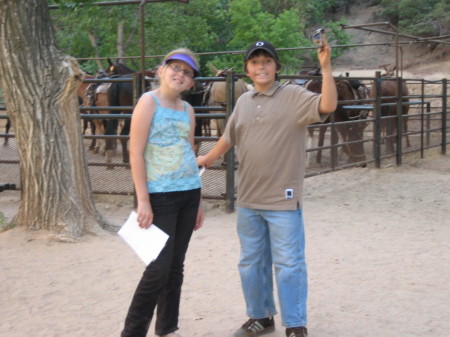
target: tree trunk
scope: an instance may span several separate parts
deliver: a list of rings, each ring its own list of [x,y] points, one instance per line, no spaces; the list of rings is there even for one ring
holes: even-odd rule
[[[94,32],[88,32],[89,39],[91,43],[91,45],[94,49],[95,56],[98,57],[96,58],[100,57],[100,55],[98,50],[98,46]],[[98,71],[100,71],[104,70],[101,61],[98,59],[96,61],[98,69]]]
[[[117,54],[118,58],[117,62],[123,63],[123,57],[125,56],[124,43],[124,26],[125,22],[123,21],[119,21],[117,29]]]
[[[12,221],[17,225],[23,225],[34,230],[45,229],[57,234],[60,239],[78,237],[87,231],[94,230],[105,223],[96,209],[93,201],[80,130],[80,121],[76,90],[80,84],[84,75],[75,59],[60,52],[55,46],[54,33],[51,26],[47,0],[0,0],[0,85],[4,90],[7,112],[14,125],[20,159],[21,183],[21,202],[18,213]]]

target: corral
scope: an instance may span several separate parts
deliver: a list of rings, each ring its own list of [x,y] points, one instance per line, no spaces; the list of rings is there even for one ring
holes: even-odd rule
[[[442,153],[446,153],[446,147],[449,142],[448,134],[449,102],[447,80],[429,81],[423,79],[405,78],[403,84],[409,87],[409,97],[393,97],[396,103],[381,103],[384,98],[379,95],[372,99],[345,100],[338,103],[344,110],[353,111],[358,110],[364,118],[335,122],[332,117],[329,124],[309,126],[313,129],[327,127],[324,137],[324,144],[320,147],[312,145],[308,148],[309,160],[306,176],[308,177],[357,166],[373,165],[377,167],[393,164],[401,165],[403,154],[417,152],[422,155],[425,150],[431,148],[440,148]],[[127,139],[127,135],[93,136],[86,132],[84,136],[85,151],[88,163],[92,189],[95,194],[133,194],[133,187],[128,163],[122,159],[121,149],[119,145],[110,163],[106,163],[102,153],[93,153],[89,148],[92,138]],[[216,162],[203,176],[203,197],[207,199],[225,199],[229,210],[234,209],[235,188],[238,177],[235,173],[237,165],[233,153],[229,153],[227,158]],[[2,114],[0,121],[1,125],[0,168],[3,182],[14,184],[20,189],[19,159],[14,134],[5,134],[6,115]],[[224,107],[195,106],[197,117],[208,120],[227,117],[231,113],[232,103]],[[400,104],[405,98],[409,99],[409,111],[408,115],[381,116],[382,106]],[[199,154],[205,154],[218,139],[213,129],[212,135],[195,137],[199,147]],[[365,157],[360,161],[350,160],[348,154],[342,149],[359,142],[364,149]],[[228,92],[233,92],[235,79],[244,75],[229,73],[226,78],[197,78],[204,83],[214,81],[226,81]],[[378,72],[375,77],[343,77],[347,82],[358,81],[368,86],[385,81]],[[364,130],[357,139],[345,140],[338,136],[337,129],[345,127],[348,133],[355,129]],[[384,135],[382,125],[390,120],[401,127],[394,129],[391,136]],[[315,78],[310,76],[281,76],[281,80],[295,81]],[[131,113],[119,115],[102,115],[102,118],[120,119],[131,118]],[[83,119],[100,118],[97,114],[81,114]],[[311,160],[320,149],[322,153],[321,162]],[[389,151],[385,144],[396,143],[394,152]],[[212,109],[222,113],[208,114]],[[117,107],[111,107],[107,110],[119,109]],[[405,145],[408,138],[410,146]]]

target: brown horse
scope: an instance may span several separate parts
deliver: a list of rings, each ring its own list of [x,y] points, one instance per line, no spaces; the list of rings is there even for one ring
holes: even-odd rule
[[[204,105],[209,106],[217,106],[226,107],[226,81],[220,81],[218,82],[211,82],[207,85],[204,98]],[[245,81],[241,79],[237,79],[234,84],[234,103],[236,103],[237,99],[244,93],[248,91],[248,88]],[[225,128],[225,119],[215,119],[216,123],[216,129],[218,137],[222,136],[223,132]],[[214,66],[210,65],[211,70],[212,70],[216,77],[226,77],[228,72],[232,71],[232,69],[217,70]],[[213,113],[216,111],[210,111]]]
[[[78,96],[80,101],[80,105],[86,107],[95,107],[108,106],[109,104],[107,93],[109,85],[109,83],[95,83],[83,82],[78,89]],[[101,119],[93,119],[91,120],[85,119],[83,123],[83,135],[90,124],[91,128],[91,135],[103,135],[105,130],[105,120]],[[89,149],[96,153],[100,152],[100,142],[97,142],[97,138],[93,138]],[[86,75],[85,79],[105,78],[107,76],[104,72],[100,72],[96,75]],[[85,110],[84,113],[89,114],[107,114],[109,110]]]
[[[363,142],[358,142],[363,139],[363,132],[368,123],[353,123],[351,124],[337,125],[336,128],[344,143],[351,142],[356,142],[343,145],[344,152],[348,155],[348,162],[355,163],[367,160],[366,159]],[[344,105],[354,105],[358,104],[357,100],[364,98],[360,96],[359,92],[367,92],[367,90],[361,90],[357,87],[363,84],[350,83],[350,81],[344,78],[337,78],[336,84],[339,101],[344,101],[353,100],[356,102],[348,103]],[[345,122],[366,119],[367,115],[364,111],[344,109],[343,103],[339,103],[337,108],[324,123],[329,123],[333,116],[335,122]],[[304,84],[305,88],[314,92],[321,93],[322,79],[311,79]],[[323,147],[325,132],[327,125],[322,125],[319,131],[319,139],[318,146]],[[315,69],[317,70],[308,72],[308,76],[321,76],[320,69]],[[321,151],[319,148],[316,158],[317,163],[321,163]],[[313,136],[314,128],[308,128],[310,140]]]
[[[121,63],[114,63],[108,58],[109,67],[105,70],[98,72],[96,76],[90,75],[86,75],[87,79],[97,78],[98,79],[103,79],[106,81],[104,82],[87,83],[85,82],[81,84],[78,90],[78,94],[81,106],[101,107],[105,106],[106,107],[111,105],[109,95],[110,88],[113,83],[108,82],[108,79],[133,72],[130,68]],[[103,135],[108,134],[107,129],[109,120],[103,119],[93,119],[90,123],[93,136],[94,135]],[[109,162],[113,151],[116,147],[115,140],[107,140],[105,143],[105,151],[106,161]],[[100,142],[97,142],[97,138],[93,138],[89,149],[92,150],[96,153],[100,151]],[[86,113],[91,114],[108,114],[110,110],[98,110],[87,110]],[[84,122],[84,133],[87,127],[88,122]]]
[[[398,94],[397,80],[394,76],[395,67],[390,70],[387,65],[382,65],[386,72],[381,75],[382,79],[380,84],[381,88],[381,93],[379,94],[382,103],[390,103],[390,106],[381,106],[381,116],[397,116],[397,105],[396,105]],[[397,118],[391,118],[381,120],[381,131],[386,134],[386,149],[387,153],[394,153],[394,141],[393,137],[397,128]],[[402,113],[403,131],[407,134],[407,117],[405,117],[409,111],[409,105],[402,105]],[[402,102],[409,102],[409,98],[405,97],[409,95],[409,91],[405,81],[402,81]],[[370,94],[370,98],[376,98],[376,85],[374,81],[371,87]],[[408,135],[406,135],[406,146],[410,148],[410,143]]]

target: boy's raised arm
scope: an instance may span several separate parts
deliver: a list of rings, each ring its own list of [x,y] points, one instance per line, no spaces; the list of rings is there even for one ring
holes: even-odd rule
[[[319,108],[319,113],[330,113],[336,110],[337,106],[337,91],[335,82],[333,76],[332,72],[331,59],[331,49],[325,37],[326,36],[322,36],[322,47],[319,48],[318,52],[318,56],[319,62],[321,66],[322,77],[322,96]]]

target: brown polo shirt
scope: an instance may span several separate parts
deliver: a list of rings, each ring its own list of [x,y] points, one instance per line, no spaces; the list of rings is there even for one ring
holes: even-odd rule
[[[304,178],[306,153],[305,149],[307,125],[325,119],[326,115],[319,114],[320,95],[311,92],[298,85],[292,84],[282,85],[276,81],[270,90],[264,93],[253,90],[246,93],[239,98],[232,114],[227,124],[224,136],[226,141],[236,147],[239,162],[238,177],[237,202],[238,206],[256,209],[277,210],[294,210],[302,207],[303,182]]]

